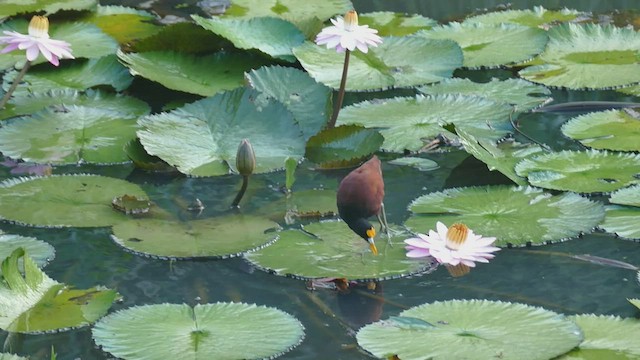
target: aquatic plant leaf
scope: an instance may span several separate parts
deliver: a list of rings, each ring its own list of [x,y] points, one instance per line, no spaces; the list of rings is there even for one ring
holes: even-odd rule
[[[636,185],[618,190],[611,194],[609,201],[614,204],[627,205],[633,206],[640,207],[640,185]]]
[[[318,83],[305,72],[296,68],[276,66],[269,66],[260,68],[247,73],[246,77],[249,83],[250,87],[281,102],[293,115],[301,129],[306,140],[316,134],[326,125],[332,110],[332,89]]]
[[[494,68],[500,66],[528,60],[543,51],[548,40],[546,32],[541,29],[509,24],[490,25],[452,22],[424,31],[420,31],[415,35],[431,39],[449,39],[458,43],[462,49],[464,56],[463,66],[469,68]]]
[[[416,14],[399,13],[386,11],[368,12],[359,15],[359,25],[367,25],[371,28],[378,30],[378,35],[385,37],[392,36],[403,36],[412,34],[420,30],[429,29],[439,24],[436,20]]]
[[[517,303],[483,300],[449,300],[420,305],[401,312],[399,316],[421,319],[433,325],[433,328],[405,328],[395,325],[394,320],[382,320],[361,328],[356,336],[359,345],[367,351],[380,358],[386,358],[396,355],[399,359],[407,360],[448,358],[452,359],[473,358],[484,359],[495,358],[517,360],[522,359],[539,360],[553,358],[570,350],[579,344],[582,339],[581,331],[575,323],[561,315],[541,308]]]
[[[217,217],[187,221],[175,221],[163,219],[134,219],[114,225],[112,239],[131,252],[142,255],[166,259],[191,259],[200,257],[221,258],[238,257],[241,253],[266,246],[277,239],[277,232],[264,233],[266,230],[277,228],[277,224],[265,218],[250,215],[234,214]]]
[[[48,91],[65,89],[84,90],[95,86],[106,85],[113,87],[117,91],[121,91],[127,88],[131,83],[133,79],[125,67],[120,64],[115,55],[110,55],[101,58],[82,61],[77,60],[71,65],[52,71],[47,68],[31,68],[23,78],[23,82],[15,91],[14,96],[27,96],[33,93],[43,93]],[[3,87],[8,88],[17,74],[17,71],[11,71],[4,76]]]
[[[421,171],[431,171],[439,168],[439,165],[434,161],[429,159],[417,157],[401,157],[388,162],[389,164],[406,166],[410,166],[415,168]]]
[[[474,82],[469,79],[457,78],[446,79],[435,84],[419,87],[417,90],[426,95],[447,94],[454,94],[471,95],[489,99],[496,102],[502,102],[514,106],[516,112],[525,112],[535,108],[539,107],[552,100],[550,90],[543,86],[520,79],[512,79],[500,80],[492,77],[491,81],[484,83],[478,83]]]
[[[32,237],[27,237],[18,235],[2,233],[0,231],[0,259],[4,259],[8,257],[18,248],[23,248],[29,255],[32,261],[40,268],[46,266],[55,256],[55,249],[50,244]]]
[[[234,53],[219,53],[201,56],[171,52],[125,53],[119,50],[118,57],[129,69],[132,75],[140,76],[159,83],[170,89],[206,96],[210,96],[223,91],[238,88],[244,84],[244,73],[265,64],[265,59]]]
[[[503,141],[498,144],[489,139],[474,136],[469,132],[462,129],[456,129],[456,133],[465,150],[479,160],[485,163],[490,171],[499,171],[511,180],[516,184],[522,186],[528,185],[526,178],[518,176],[515,171],[515,165],[523,159],[544,153],[544,150],[540,146],[531,144],[522,144],[511,141]]]
[[[408,87],[436,82],[452,76],[454,70],[462,65],[462,52],[455,42],[448,40],[431,40],[415,36],[385,38],[382,44],[377,47],[370,47],[367,54],[357,51],[351,52],[346,87],[346,91],[358,91],[382,89],[393,87]],[[294,48],[293,52],[302,65],[315,80],[338,90],[341,79],[345,56],[336,52],[335,49],[328,49],[310,42],[306,42],[300,46]]]
[[[154,35],[160,31],[163,27],[154,24],[155,16],[148,12],[127,7],[121,6],[108,6],[98,5],[96,10],[82,20],[98,26],[104,32],[117,40],[118,43],[124,45]]]
[[[236,48],[243,49],[256,49],[275,58],[291,62],[296,62],[291,49],[305,42],[305,35],[291,22],[279,18],[269,17],[265,17],[246,19],[220,18],[218,17],[206,18],[196,15],[191,15],[192,19],[199,25],[231,41]]]
[[[564,8],[559,10],[548,10],[541,6],[534,6],[533,9],[496,11],[470,17],[464,20],[465,23],[475,23],[492,24],[509,23],[532,27],[540,27],[543,25],[555,24],[559,22],[566,22],[574,20],[587,14],[576,10]]]
[[[609,192],[617,190],[627,186],[640,183],[640,154],[607,152],[607,151],[590,150],[586,151],[564,151],[544,154],[523,160],[516,165],[515,170],[519,176],[526,177],[531,185],[551,189],[584,193]]]
[[[369,252],[366,242],[351,231],[345,223],[340,221],[324,221],[304,226],[304,232],[299,230],[288,230],[280,232],[280,239],[272,245],[262,249],[244,254],[245,258],[260,269],[280,275],[305,279],[309,278],[342,277],[352,280],[377,279],[388,279],[401,277],[428,271],[434,265],[427,259],[411,259],[406,257],[403,240],[408,237],[408,233],[398,235],[391,238],[392,247],[385,244],[387,240],[385,234],[379,234],[376,240],[380,253],[376,256]]]
[[[0,353],[0,360],[28,360],[28,358],[19,356],[14,354],[6,353]]]
[[[234,171],[236,151],[239,143],[244,139],[249,139],[255,152],[257,162],[255,173],[263,173],[283,168],[285,160],[289,157],[299,159],[303,156],[305,143],[301,132],[292,115],[282,104],[271,99],[254,90],[241,88],[197,101],[170,112],[140,118],[138,122],[144,128],[138,131],[139,138],[148,153],[159,157],[168,163],[175,166],[183,173],[195,176],[209,176],[224,175]]]
[[[137,122],[137,116],[81,106],[71,105],[60,111],[50,108],[32,115],[5,121],[3,126],[0,130],[0,150],[7,156],[37,163],[66,164],[93,163],[121,163],[129,160],[123,149],[124,145],[131,140],[136,138]]]
[[[423,147],[428,141],[444,131],[441,126],[452,122],[457,128],[474,129],[474,134],[496,140],[506,135],[510,130],[509,115],[512,110],[512,106],[473,96],[443,94],[431,96],[401,97],[390,99],[367,101],[348,106],[341,110],[337,125],[352,124],[379,129],[385,140],[382,146],[383,150],[392,152],[417,151]]]
[[[6,331],[33,334],[47,332],[68,330],[89,325],[105,314],[112,304],[119,296],[116,291],[100,287],[96,287],[84,290],[74,289],[55,281],[42,272],[28,255],[23,248],[19,248],[2,261],[2,277],[4,281],[0,283],[0,328]],[[24,263],[24,274],[20,272],[18,264],[20,259]]]
[[[356,162],[367,157],[378,150],[383,143],[384,139],[377,130],[365,128],[357,125],[343,125],[337,127],[323,130],[309,139],[306,148],[305,157],[311,161],[316,163],[322,168],[330,168],[343,167],[342,164]]]
[[[148,196],[139,186],[128,182],[124,180],[94,175],[80,175],[55,175],[47,177],[37,177],[10,179],[0,182],[0,218],[27,225],[49,227],[62,227],[66,226],[83,227],[90,227],[109,226],[128,219],[127,216],[110,208],[113,197],[123,194],[129,194],[143,198]]]
[[[162,172],[179,172],[174,168],[159,158],[148,154],[140,142],[138,138],[135,139],[130,141],[124,145],[123,150],[135,165],[139,168],[151,171]]]
[[[605,206],[605,217],[604,222],[598,226],[609,233],[612,233],[623,238],[636,240],[640,240],[640,208],[638,207],[614,205]]]
[[[221,50],[231,44],[227,40],[212,32],[192,22],[180,22],[161,27],[159,32],[151,36],[145,38],[131,45],[132,52],[143,53],[157,51],[171,51],[180,53],[199,54],[210,53]]]
[[[262,206],[258,213],[275,221],[282,222],[282,220],[289,225],[294,224],[300,221],[311,220],[318,220],[324,218],[335,218],[337,215],[336,194],[336,190],[320,189],[309,189],[292,192],[269,204]]]
[[[62,111],[73,105],[80,106],[89,106],[97,110],[113,112],[119,112],[133,116],[141,116],[151,111],[148,104],[133,97],[105,92],[97,90],[90,90],[83,92],[77,90],[67,89],[54,89],[40,93],[30,93],[23,96],[12,96],[7,105],[0,113],[0,119],[23,115],[31,114],[52,106],[55,110]]]
[[[130,360],[174,359],[243,359],[274,358],[290,350],[301,343],[304,337],[304,327],[294,316],[275,308],[243,303],[219,302],[211,304],[198,304],[193,307],[186,304],[162,304],[135,306],[109,315],[97,322],[92,331],[95,342],[105,351],[117,357]]]
[[[628,299],[628,300],[631,304],[635,306],[639,309],[640,309],[640,299]],[[640,283],[640,280],[639,281]]]
[[[624,319],[616,316],[612,316],[588,314],[570,316],[569,319],[575,322],[580,328],[584,335],[584,339],[577,348],[556,359],[561,360],[618,359],[634,359],[640,357],[640,345],[636,340],[640,335],[640,320],[631,318]]]
[[[499,246],[514,245],[512,246],[538,245],[565,240],[593,230],[604,217],[603,205],[572,193],[553,195],[531,187],[488,186],[482,187],[455,188],[420,196],[410,204],[409,209],[412,214],[405,224],[412,231],[418,233],[427,233],[431,229],[435,230],[438,220],[448,226],[461,221],[476,233],[497,238],[495,244]]]
[[[298,162],[295,158],[289,157],[285,160],[285,186],[288,192],[292,191],[292,187],[296,180],[295,173],[296,167],[297,169]]]
[[[640,119],[635,117],[629,111],[622,109],[590,113],[573,118],[563,125],[561,129],[564,135],[578,141],[589,148],[622,151],[640,151]]]
[[[249,19],[259,17],[276,17],[285,19],[299,26],[305,24],[311,19],[316,18],[322,21],[326,20],[337,14],[343,14],[354,8],[350,0],[308,0],[303,3],[297,0],[264,0],[257,2],[253,0],[234,0],[222,16],[224,18],[230,18]]]
[[[520,70],[519,75],[528,80],[550,86],[574,89],[604,89],[624,86],[640,82],[640,34],[635,30],[628,28],[620,28],[610,25],[587,24],[581,25],[568,23],[553,27],[549,32],[549,42],[545,50],[539,57],[544,64],[532,66]]]
[[[62,10],[87,10],[93,8],[97,2],[96,0],[38,0],[25,2],[24,0],[3,0],[0,12],[0,18],[4,17],[8,17],[22,13],[26,13],[43,11],[47,14],[52,14]]]

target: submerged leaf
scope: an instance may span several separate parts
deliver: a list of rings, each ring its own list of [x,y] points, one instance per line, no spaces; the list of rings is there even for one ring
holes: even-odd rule
[[[402,360],[432,359],[505,359],[518,360],[522,359],[539,360],[554,358],[570,350],[579,344],[582,339],[580,329],[573,322],[558,314],[544,309],[522,304],[487,300],[451,300],[416,306],[400,313],[401,318],[416,318],[434,326],[403,327],[396,326],[397,318],[379,321],[361,328],[356,336],[359,345],[376,357],[385,358],[395,355]]]
[[[489,186],[485,187],[454,188],[428,194],[415,199],[408,208],[413,214],[404,224],[415,233],[426,233],[431,229],[435,229],[436,222],[440,221],[449,226],[454,223],[463,223],[476,233],[497,238],[495,245],[500,246],[512,245],[523,246],[529,244],[538,245],[550,242],[566,240],[585,232],[591,232],[604,217],[603,205],[572,193],[566,193],[559,195],[552,195],[539,189],[528,187]]]
[[[199,304],[194,307],[184,304],[162,304],[138,306],[116,312],[100,320],[93,329],[93,338],[102,349],[120,358],[132,360],[179,359],[248,359],[273,358],[286,352],[300,343],[304,336],[304,327],[296,318],[278,309],[242,303]]]

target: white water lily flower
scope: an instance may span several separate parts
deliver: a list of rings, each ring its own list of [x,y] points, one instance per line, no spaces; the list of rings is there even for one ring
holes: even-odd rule
[[[448,228],[443,223],[439,222],[436,224],[437,232],[430,230],[428,235],[418,234],[418,237],[405,240],[408,257],[418,257],[431,256],[435,258],[439,263],[454,266],[461,264],[471,267],[475,267],[475,262],[481,262],[486,263],[496,255],[492,253],[501,249],[492,245],[496,239],[495,237],[484,237],[476,234],[464,224],[457,223]]]
[[[70,44],[61,40],[50,39],[48,34],[49,22],[47,18],[43,16],[34,16],[29,23],[28,32],[28,36],[14,31],[2,31],[7,36],[0,36],[0,43],[8,44],[0,53],[6,53],[17,49],[26,50],[26,54],[27,60],[32,61],[36,59],[40,53],[53,65],[58,66],[60,58],[64,58],[75,59],[71,52]]]
[[[369,28],[368,25],[358,26],[358,17],[356,11],[351,10],[345,14],[344,18],[339,16],[335,19],[331,19],[333,26],[325,27],[317,36],[315,42],[319,45],[326,45],[327,49],[335,48],[338,53],[342,53],[346,50],[352,51],[356,48],[364,53],[368,53],[368,46],[376,46],[382,42],[382,38],[377,35],[377,30]]]

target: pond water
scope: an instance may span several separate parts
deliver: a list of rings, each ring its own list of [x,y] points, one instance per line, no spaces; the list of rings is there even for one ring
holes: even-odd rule
[[[117,289],[124,300],[114,305],[113,310],[144,304],[169,303],[207,303],[219,301],[239,301],[277,307],[297,317],[306,326],[306,337],[302,344],[281,358],[286,359],[353,359],[368,358],[357,347],[353,333],[364,324],[396,314],[408,307],[439,300],[458,299],[486,299],[520,302],[567,314],[584,313],[608,314],[637,318],[639,313],[626,299],[640,296],[640,287],[635,281],[635,271],[598,265],[568,257],[562,254],[590,254],[640,265],[638,244],[601,233],[595,233],[561,243],[531,248],[503,249],[490,264],[481,264],[467,276],[454,278],[442,267],[427,275],[382,282],[375,294],[364,290],[344,294],[322,290],[308,292],[303,281],[271,275],[253,268],[240,258],[221,260],[171,262],[138,256],[125,252],[110,239],[110,228],[81,229],[77,228],[55,229],[30,228],[2,222],[0,228],[4,232],[34,237],[48,242],[56,248],[56,257],[46,268],[47,274],[56,280],[84,288],[100,284]],[[387,215],[390,223],[402,224],[408,216],[407,205],[417,196],[451,187],[492,184],[511,184],[508,179],[497,173],[490,173],[483,164],[459,150],[446,153],[434,153],[428,157],[441,165],[436,171],[422,172],[412,168],[384,164]],[[95,173],[126,179],[142,186],[158,205],[177,212],[180,205],[198,198],[208,207],[200,216],[213,216],[220,212],[220,203],[227,204],[240,186],[240,178],[233,176],[200,179],[146,173],[128,165],[105,167],[89,166],[57,168],[56,173]],[[46,359],[53,344],[60,359],[107,359],[111,357],[95,347],[89,328],[48,335],[10,335],[4,333],[5,347],[13,352],[31,354],[32,359]],[[354,0],[358,12],[389,10],[417,13],[440,20],[453,19],[476,10],[498,6],[499,1],[434,1]],[[520,120],[523,131],[556,149],[579,148],[572,141],[563,138],[559,130],[562,123],[577,113],[547,114],[524,115]],[[244,203],[247,210],[260,208],[283,196],[277,189],[284,183],[284,173],[253,176]],[[513,8],[530,8],[536,4],[551,8],[564,6],[581,10],[607,13],[636,6],[636,1],[524,1],[512,1]],[[304,163],[298,168],[295,191],[319,187],[334,189],[348,170],[313,171],[310,164]],[[637,101],[612,91],[573,91],[553,90],[553,97],[556,103],[584,100]],[[507,70],[457,72],[456,76],[478,80],[512,76]],[[166,13],[187,11],[196,1],[179,2],[188,6],[175,10],[176,3],[167,1],[153,5]],[[374,93],[347,96],[346,104],[370,97],[391,95]],[[6,169],[0,167],[0,181],[11,176]],[[112,3],[135,5],[133,1],[108,1]]]

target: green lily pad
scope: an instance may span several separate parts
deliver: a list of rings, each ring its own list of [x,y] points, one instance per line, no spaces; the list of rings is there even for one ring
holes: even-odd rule
[[[127,155],[135,165],[136,167],[150,171],[163,172],[178,172],[175,168],[169,165],[156,156],[149,155],[145,150],[138,138],[126,143],[123,149]]]
[[[108,111],[81,106],[70,106],[61,111],[47,109],[29,116],[8,120],[0,130],[0,150],[4,155],[38,163],[65,164],[96,163],[100,164],[125,162],[130,160],[122,148],[126,143],[136,138],[137,122],[137,117],[116,112]]]
[[[545,64],[523,68],[518,75],[528,80],[549,86],[562,87],[573,89],[604,89],[624,86],[640,82],[640,34],[633,29],[593,24],[578,25],[569,23],[553,27],[549,32],[549,42],[544,52],[540,56],[540,60]]]
[[[584,193],[609,192],[617,190],[627,186],[640,183],[640,154],[614,153],[605,151],[589,150],[587,151],[564,151],[537,156],[523,160],[516,165],[515,169],[517,174],[527,178],[531,185],[551,189]]]
[[[116,312],[101,319],[93,328],[93,339],[101,348],[117,357],[129,360],[177,359],[243,359],[274,358],[288,351],[302,342],[304,335],[304,327],[297,319],[289,314],[275,308],[242,303],[219,303],[199,305],[194,307],[184,304],[162,304],[138,306]]]
[[[305,157],[311,161],[317,163],[322,168],[335,168],[344,167],[344,164],[349,164],[361,160],[377,151],[383,143],[384,139],[377,130],[364,128],[365,127],[354,125],[344,125],[333,128],[324,130],[309,139],[307,143]]]
[[[640,309],[640,299],[628,299],[628,300],[631,304],[635,306],[639,309]],[[640,280],[638,280],[639,281],[640,283]]]
[[[253,0],[234,0],[224,13],[223,17],[230,18],[248,19],[258,17],[277,17],[285,19],[297,25],[304,24],[310,19],[316,18],[322,21],[328,19],[336,14],[343,14],[354,8],[350,0],[308,0],[303,3],[297,0],[264,0],[257,2]]]
[[[338,215],[336,200],[336,191],[325,189],[310,189],[291,192],[277,200],[260,208],[259,213],[276,221],[283,221],[289,225],[294,224],[300,221],[310,220],[318,220],[324,218],[334,218]]]
[[[120,64],[115,55],[111,55],[97,59],[91,59],[84,61],[76,61],[70,65],[52,72],[47,68],[31,68],[24,77],[22,82],[15,91],[14,96],[27,96],[33,93],[42,93],[53,90],[69,89],[80,90],[85,90],[92,87],[103,85],[108,85],[112,87],[117,91],[121,91],[127,88],[131,83],[133,79],[125,67]],[[18,72],[12,71],[5,74],[3,87],[8,88],[13,81]]]
[[[416,157],[401,157],[388,162],[389,164],[406,166],[410,166],[415,168],[421,171],[430,171],[438,169],[439,165],[434,161],[429,159]]]
[[[32,237],[27,237],[18,235],[8,234],[0,232],[0,259],[4,259],[8,257],[18,248],[22,248],[27,252],[28,252],[31,259],[39,268],[46,266],[55,256],[55,250],[53,246],[45,242]]]
[[[448,39],[456,41],[462,49],[464,56],[463,66],[470,68],[493,68],[522,61],[529,60],[543,51],[548,40],[546,32],[541,29],[509,24],[490,25],[452,22],[446,25],[442,25],[426,31],[421,31],[416,35],[430,39]]]
[[[162,27],[158,33],[140,40],[131,46],[134,52],[139,53],[143,53],[157,51],[171,51],[181,53],[199,54],[210,53],[222,50],[224,47],[230,45],[228,41],[192,22],[180,22]]]
[[[611,205],[605,207],[605,218],[603,223],[598,226],[607,232],[615,234],[620,237],[627,239],[640,240],[640,208],[628,206]]]
[[[496,140],[506,135],[510,130],[509,116],[512,110],[511,106],[478,97],[446,94],[444,95],[406,97],[362,102],[342,109],[338,118],[337,124],[353,124],[360,125],[370,128],[381,128],[380,132],[385,139],[381,149],[392,152],[417,151],[423,147],[426,139],[431,139],[443,132],[442,125],[452,123],[458,128],[473,129],[475,134]]]
[[[378,30],[378,35],[386,37],[389,36],[403,36],[412,34],[420,30],[429,29],[439,24],[436,20],[416,14],[399,13],[386,11],[380,11],[360,14],[359,15],[359,25],[367,25],[371,28]]]
[[[237,49],[256,49],[275,58],[277,58],[291,62],[295,62],[292,51],[293,48],[303,43],[305,39],[304,34],[293,24],[283,19],[271,17],[266,17],[246,19],[218,18],[219,17],[208,18],[204,18],[197,15],[192,15],[193,20],[199,25],[231,41]]]
[[[491,81],[484,83],[477,83],[468,79],[458,78],[451,78],[432,85],[420,87],[417,90],[426,95],[447,94],[458,94],[478,96],[497,102],[503,102],[514,106],[517,111],[524,112],[537,108],[552,100],[550,90],[543,86],[519,79],[513,79],[500,80],[492,77]]]
[[[611,194],[609,201],[615,204],[628,205],[633,206],[640,207],[640,185],[636,185],[618,190]]]
[[[523,159],[542,154],[545,151],[538,145],[516,143],[512,141],[503,141],[498,144],[489,139],[481,138],[477,138],[467,131],[460,129],[456,129],[456,133],[465,150],[479,160],[485,163],[490,171],[499,171],[519,186],[529,185],[526,179],[517,175],[515,171],[515,165]]]
[[[93,175],[55,175],[53,176],[10,179],[0,183],[0,218],[27,225],[50,227],[62,227],[66,226],[85,227],[111,226],[127,219],[126,215],[111,209],[111,201],[116,196],[127,194],[143,198],[148,196],[139,186],[119,179]]]
[[[262,173],[282,168],[287,157],[301,158],[304,152],[304,138],[291,113],[280,103],[253,90],[241,88],[191,103],[174,111],[140,118],[139,124],[144,128],[137,132],[141,142],[149,154],[154,155],[175,166],[183,173],[195,176],[209,176],[224,175],[234,171],[236,151],[239,143],[244,139],[249,139],[255,152],[257,162],[255,173]]]
[[[376,240],[380,254],[376,256],[369,252],[366,242],[351,231],[345,223],[340,221],[324,221],[305,226],[304,231],[294,230],[288,230],[280,232],[280,239],[272,245],[257,251],[247,253],[243,256],[250,262],[259,268],[278,275],[289,276],[305,279],[310,278],[345,277],[350,280],[383,279],[397,278],[428,271],[434,266],[426,259],[407,259],[403,241],[410,234],[403,234],[392,237],[391,242],[392,246],[385,245],[386,235],[380,234]]]
[[[590,148],[623,151],[640,151],[640,144],[637,139],[640,138],[640,119],[636,118],[628,111],[623,109],[621,110],[612,110],[600,112],[595,112],[579,116],[570,120],[562,126],[562,131],[564,135],[575,140]]]
[[[19,356],[14,354],[6,353],[0,353],[0,360],[28,360],[28,358]]]
[[[6,331],[32,334],[66,330],[89,325],[104,315],[119,296],[116,291],[100,287],[96,287],[84,290],[73,289],[50,278],[30,259],[24,249],[19,248],[2,261],[2,277],[4,281],[0,285],[0,328]],[[20,271],[18,264],[19,259],[24,262],[24,276]]]
[[[87,10],[93,8],[96,4],[96,0],[37,0],[24,2],[24,0],[3,0],[0,12],[0,17],[7,17],[23,13],[28,13],[32,12],[43,11],[48,14],[52,14],[62,10]]]
[[[586,14],[576,10],[564,8],[559,10],[548,10],[541,6],[534,6],[533,9],[521,10],[514,10],[496,11],[470,17],[463,22],[468,23],[475,23],[492,24],[509,23],[532,27],[539,27],[542,25],[554,24],[560,22],[566,22],[578,19]]]
[[[84,21],[92,23],[99,27],[103,31],[117,40],[119,44],[127,44],[153,35],[159,32],[163,28],[153,23],[156,19],[154,15],[148,12],[127,7],[121,6],[106,6],[98,5],[96,11],[92,12],[90,16],[84,19]]]
[[[524,246],[528,244],[537,245],[566,240],[584,233],[589,233],[600,223],[604,216],[603,205],[572,193],[565,193],[558,195],[552,195],[539,189],[528,187],[489,186],[483,187],[455,188],[420,196],[408,206],[412,214],[405,224],[412,231],[418,233],[427,233],[431,229],[435,229],[436,222],[440,221],[449,226],[459,222],[464,223],[476,233],[497,238],[495,245],[500,246]]]
[[[636,341],[640,336],[640,322],[636,319],[624,319],[614,316],[597,315],[590,314],[586,315],[575,315],[568,318],[575,322],[580,328],[584,334],[584,339],[577,348],[556,359],[560,360],[619,359],[635,359],[640,358],[640,344]]]
[[[318,83],[305,72],[295,68],[275,66],[270,66],[251,71],[245,75],[250,86],[254,89],[283,103],[293,115],[304,134],[306,140],[319,132],[325,126],[332,111],[331,89]]]
[[[33,114],[48,107],[53,107],[58,110],[65,110],[70,106],[74,105],[79,106],[89,106],[97,110],[113,112],[120,112],[124,114],[130,114],[133,116],[142,116],[150,111],[149,105],[142,101],[132,97],[119,94],[114,94],[96,90],[89,90],[85,92],[69,89],[53,89],[42,93],[30,93],[25,96],[13,96],[9,101],[5,109],[0,112],[0,119],[23,115]]]
[[[462,52],[455,42],[448,40],[431,40],[415,36],[385,38],[382,44],[377,47],[371,47],[366,55],[358,50],[351,53],[346,86],[346,91],[358,91],[382,89],[393,87],[408,87],[436,82],[452,76],[454,70],[462,65]],[[341,79],[345,55],[310,42],[306,42],[293,50],[295,55],[302,65],[315,80],[338,90]]]
[[[159,83],[170,89],[206,96],[210,96],[223,91],[238,88],[244,84],[244,73],[265,64],[265,60],[250,56],[240,54],[221,52],[214,54],[202,56],[171,52],[125,53],[119,50],[118,57],[129,69],[131,74],[140,76]]]
[[[430,327],[411,327],[399,326],[392,320],[382,320],[361,328],[356,336],[359,345],[367,351],[380,358],[397,357],[404,360],[431,359],[521,359],[540,360],[553,358],[570,350],[579,344],[582,339],[582,333],[575,323],[561,315],[541,308],[522,304],[487,300],[451,300],[420,305],[401,312],[399,316],[419,319],[434,325]]]
[[[265,233],[265,230],[276,228],[277,224],[264,218],[248,215],[228,215],[219,217],[180,222],[161,219],[137,219],[119,223],[113,227],[113,240],[120,245],[134,253],[146,256],[165,259],[190,259],[202,257],[217,258],[230,258],[238,256],[244,252],[257,249],[268,245],[278,238],[275,232]]]

